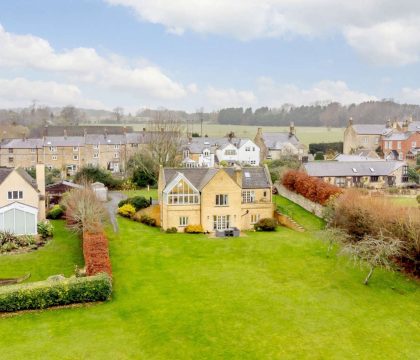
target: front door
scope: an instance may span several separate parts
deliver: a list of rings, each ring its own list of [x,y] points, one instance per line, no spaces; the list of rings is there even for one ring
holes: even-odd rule
[[[213,228],[215,230],[224,230],[230,228],[230,215],[222,215],[220,216],[214,216],[213,219],[214,223]]]

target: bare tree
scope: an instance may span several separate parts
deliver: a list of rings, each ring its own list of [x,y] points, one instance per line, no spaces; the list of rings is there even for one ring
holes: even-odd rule
[[[116,122],[119,123],[121,122],[124,115],[124,109],[121,107],[117,107],[113,109],[113,114]]]
[[[75,126],[79,125],[79,123],[81,119],[81,115],[79,110],[75,107],[71,105],[68,105],[61,110],[60,117],[61,123],[64,125],[68,125]]]
[[[395,263],[393,260],[397,257],[401,257],[404,253],[404,243],[398,239],[385,236],[381,233],[377,236],[366,235],[362,240],[355,242],[350,242],[344,245],[340,254],[350,255],[355,262],[361,264],[361,265],[367,263],[370,267],[369,272],[364,280],[364,284],[367,285],[376,267],[392,270],[395,268]]]

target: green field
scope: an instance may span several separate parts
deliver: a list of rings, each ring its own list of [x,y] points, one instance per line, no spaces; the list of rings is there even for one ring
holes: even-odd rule
[[[420,206],[420,204],[417,202],[416,197],[409,197],[403,196],[399,197],[397,196],[393,196],[391,197],[387,197],[391,202],[397,205],[403,206],[414,207]]]
[[[344,132],[344,128],[332,128],[329,130],[324,127],[304,127],[296,126],[296,134],[302,143],[309,145],[310,143],[331,142],[336,142],[343,141]],[[257,132],[258,126],[227,125],[213,124],[203,124],[203,135],[214,136],[219,136],[221,137],[232,131],[239,137],[247,137],[253,139]],[[264,132],[272,132],[289,131],[289,127],[262,126]],[[144,128],[148,129],[149,125],[147,124],[126,124],[127,126],[131,126],[136,130],[141,130]],[[193,124],[189,131],[200,133],[200,125],[196,124]]]
[[[150,197],[155,200],[157,200],[158,196],[158,194],[157,189],[150,188],[152,189],[147,190],[147,188],[142,188],[144,189],[134,190],[124,191],[124,195],[125,193],[128,197],[141,196],[146,197],[144,198],[149,199]]]
[[[382,271],[375,272],[369,286],[362,285],[366,269],[356,268],[345,259],[326,255],[326,246],[309,232],[299,233],[281,227],[274,233],[248,233],[245,237],[226,239],[211,239],[204,235],[168,234],[125,219],[119,219],[120,234],[109,233],[110,247],[114,278],[114,293],[111,302],[81,307],[39,311],[0,319],[0,336],[1,359],[272,359],[420,359],[420,320],[419,285],[399,274]],[[39,257],[62,257],[66,262],[67,250],[57,248],[57,253],[33,253]],[[39,267],[33,269],[35,277],[46,276],[48,261],[39,261]],[[62,243],[69,235],[62,232],[63,240],[58,235],[54,241]],[[0,267],[13,267],[12,261],[2,261]],[[57,273],[57,268],[51,267],[50,274]],[[312,215],[306,214],[307,222]]]

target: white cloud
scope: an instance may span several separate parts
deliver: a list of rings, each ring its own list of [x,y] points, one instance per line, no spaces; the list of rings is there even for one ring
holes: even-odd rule
[[[170,33],[182,34],[187,30],[203,33],[221,34],[244,40],[267,37],[314,36],[321,36],[339,33],[343,35],[350,45],[363,56],[373,63],[401,65],[419,61],[420,55],[420,42],[417,35],[420,28],[420,2],[416,0],[369,0],[359,1],[313,0],[222,0],[103,0],[109,4],[125,6],[133,9],[141,20],[165,26]]]
[[[398,97],[398,99],[400,102],[412,104],[420,104],[420,88],[413,89],[413,88],[408,87],[404,87],[401,91]]]
[[[68,75],[73,80],[98,84],[106,88],[127,91],[137,95],[144,95],[160,99],[178,99],[184,97],[187,93],[183,85],[172,80],[157,67],[153,65],[131,66],[122,58],[118,56],[103,57],[97,53],[95,49],[89,48],[77,48],[59,52],[55,51],[46,40],[32,35],[18,35],[7,32],[0,24],[0,67],[13,68],[26,68]]]
[[[226,89],[219,89],[212,87],[210,87],[205,91],[206,101],[207,102],[216,108],[231,107],[249,106],[253,106],[257,103],[257,99],[255,95],[252,91],[237,90],[232,88]]]
[[[0,107],[10,108],[11,107],[28,106],[32,100],[36,100],[40,103],[52,106],[63,106],[71,104],[82,107],[95,108],[106,108],[100,101],[86,99],[78,87],[70,84],[62,84],[52,81],[33,81],[23,78],[16,78],[14,79],[0,79]]]

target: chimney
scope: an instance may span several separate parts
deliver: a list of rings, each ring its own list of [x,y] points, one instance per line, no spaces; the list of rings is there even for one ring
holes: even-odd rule
[[[127,127],[125,126],[124,125],[123,130],[124,135],[126,135],[127,131]]]
[[[22,134],[22,140],[25,141],[26,141],[26,134],[24,131]]]
[[[238,185],[242,188],[242,170],[240,166],[239,165],[235,165],[234,169],[235,171],[235,178]]]
[[[48,136],[48,125],[45,125],[44,127],[43,136],[46,137]]]
[[[289,135],[290,137],[295,135],[295,130],[294,123],[292,120],[290,123],[289,131]]]
[[[164,128],[162,128],[160,129],[162,133],[164,132]]]
[[[402,130],[403,132],[407,132],[408,131],[409,121],[407,118],[406,121],[405,119],[402,125]]]
[[[348,123],[348,127],[353,126],[353,118],[351,117],[349,117]]]
[[[386,123],[386,127],[389,128],[391,128],[392,124],[391,126],[391,120],[389,117]]]
[[[104,130],[104,138],[106,139],[108,136],[108,132],[106,127]]]
[[[67,139],[67,131],[68,130],[64,129],[64,139]]]
[[[258,128],[257,133],[257,135],[262,136],[262,128]]]
[[[39,199],[38,220],[41,221],[45,219],[45,198],[46,194],[45,189],[45,165],[43,164],[36,164],[36,182],[39,192],[40,192],[39,197]]]

